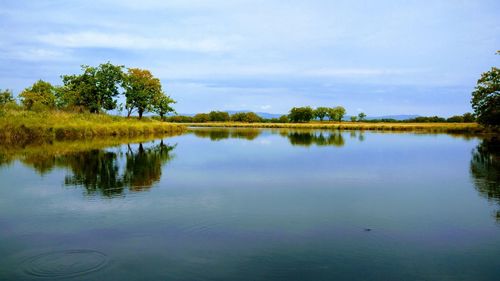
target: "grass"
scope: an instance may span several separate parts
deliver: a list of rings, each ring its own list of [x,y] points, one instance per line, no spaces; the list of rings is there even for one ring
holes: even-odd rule
[[[484,128],[476,123],[388,123],[340,122],[321,122],[299,123],[252,123],[230,122],[211,122],[207,123],[181,123],[188,126],[205,127],[234,127],[257,128],[283,128],[306,129],[325,129],[348,130],[367,130],[390,131],[410,131],[438,133],[480,133],[485,132]]]
[[[185,126],[180,124],[173,124],[145,118],[141,120],[103,114],[77,113],[73,113],[58,111],[49,111],[37,112],[22,110],[6,110],[1,112],[0,119],[0,142],[17,142],[43,140],[83,139],[88,138],[116,136],[126,137],[180,133],[185,132]]]

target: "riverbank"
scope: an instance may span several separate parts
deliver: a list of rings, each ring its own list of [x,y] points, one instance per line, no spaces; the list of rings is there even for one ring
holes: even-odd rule
[[[299,123],[253,123],[231,122],[210,122],[208,123],[171,123],[174,124],[181,124],[193,127],[228,127],[261,128],[279,128],[302,129],[322,129],[345,130],[363,130],[386,131],[412,131],[438,133],[465,133],[469,134],[484,133],[488,131],[484,128],[476,123],[380,123],[358,122],[321,122]]]
[[[135,118],[128,118],[103,114],[77,113],[73,113],[58,111],[49,111],[37,112],[21,110],[10,110],[1,112],[0,119],[0,142],[16,142],[37,141],[41,140],[45,141],[71,139],[80,139],[115,136],[126,137],[183,133],[186,129],[186,126],[181,124],[175,124],[163,122],[146,118],[139,120]]]

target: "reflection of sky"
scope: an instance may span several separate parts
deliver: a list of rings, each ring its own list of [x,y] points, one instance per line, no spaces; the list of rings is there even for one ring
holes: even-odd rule
[[[167,92],[177,100],[176,111],[189,113],[212,110],[248,110],[281,113],[296,105],[326,106],[343,104],[350,115],[363,111],[370,115],[397,114],[451,115],[470,111],[470,93],[480,73],[499,63],[494,54],[499,45],[498,1],[405,1],[404,5],[393,1],[294,1],[285,3],[278,1],[139,1],[100,1],[98,5],[88,1],[57,1],[3,1],[0,10],[0,87],[12,88],[18,92],[40,78],[60,85],[59,75],[79,72],[79,64],[96,64],[110,60],[118,64],[149,69],[163,81]]]

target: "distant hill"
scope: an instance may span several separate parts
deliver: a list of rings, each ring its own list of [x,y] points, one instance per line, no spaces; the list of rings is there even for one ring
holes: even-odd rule
[[[366,118],[367,120],[380,119],[387,119],[404,120],[411,119],[421,116],[419,115],[387,115],[383,116],[374,116],[376,117],[369,116]]]

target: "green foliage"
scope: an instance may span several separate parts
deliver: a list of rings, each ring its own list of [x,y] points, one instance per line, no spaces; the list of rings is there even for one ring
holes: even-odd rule
[[[328,114],[328,110],[330,110],[326,107],[319,107],[315,109],[313,113],[315,118],[319,118],[321,122]]]
[[[457,115],[450,117],[446,119],[447,122],[456,123],[463,123],[464,121],[464,120],[463,116]]]
[[[123,83],[124,75],[122,70],[123,66],[114,65],[109,62],[95,67],[83,65],[81,66],[83,73],[79,75],[61,75],[64,85],[63,87],[57,90],[58,98],[60,99],[59,106],[70,108],[77,107],[82,108],[92,113],[98,113],[102,110],[111,110],[116,108],[117,103],[114,98],[120,94],[119,88]]]
[[[228,113],[223,111],[212,111],[208,114],[209,116],[209,121],[216,122],[223,122],[230,121],[230,117]]]
[[[471,113],[464,113],[462,117],[463,117],[463,122],[475,122],[476,120],[473,114]]]
[[[500,68],[492,67],[492,70],[482,73],[481,78],[477,81],[477,85],[472,93],[472,99],[471,101],[475,116],[477,117],[477,121],[481,124],[489,126],[500,126]]]
[[[241,112],[231,115],[231,121],[240,122],[252,123],[257,122],[261,122],[262,120],[256,113],[252,112]]]
[[[313,110],[311,107],[295,107],[291,109],[289,114],[288,117],[290,121],[295,123],[302,122],[308,122],[314,117]]]
[[[334,121],[341,122],[346,112],[345,108],[341,106],[336,106],[338,107],[330,108],[329,107],[328,114],[329,118]]]
[[[56,107],[56,101],[55,90],[53,86],[48,82],[41,80],[39,80],[32,85],[32,86],[27,88],[20,94],[21,102],[26,109],[30,110],[34,109],[41,110],[45,108],[50,109]]]
[[[143,113],[157,109],[157,110],[162,118],[167,113],[174,110],[168,106],[174,101],[163,95],[161,84],[159,79],[154,77],[149,71],[136,68],[129,68],[127,73],[124,76],[123,83],[122,85],[125,91],[124,94],[126,98],[125,108],[127,109],[127,116],[129,117],[134,110],[138,110],[137,111],[141,120]]]
[[[166,121],[170,122],[181,123],[190,123],[195,122],[193,117],[189,116],[177,115],[173,116],[171,116],[167,118],[166,117]]]
[[[163,93],[160,93],[153,102],[153,110],[160,115],[160,117],[163,121],[165,115],[171,112],[175,112],[175,111],[171,106],[171,104],[177,103],[173,99]]]
[[[362,112],[358,114],[358,117],[359,121],[363,121],[366,117],[366,114]]]
[[[15,103],[15,99],[13,97],[12,91],[7,89],[5,90],[1,90],[0,88],[0,107],[5,105],[9,103]]]
[[[210,122],[210,118],[209,114],[203,113],[198,113],[200,114],[196,114],[193,118],[193,122],[200,123]]]
[[[289,119],[287,115],[283,115],[279,117],[278,120],[280,123],[288,123],[289,121]]]
[[[425,123],[439,123],[446,122],[446,119],[438,116],[433,116],[429,117],[418,117],[411,119],[405,120],[406,122]]]
[[[351,116],[350,119],[352,122],[356,122],[357,120],[357,116]]]

